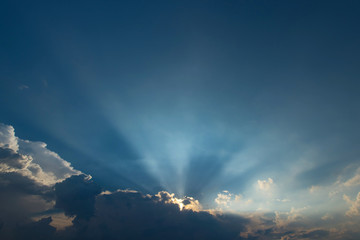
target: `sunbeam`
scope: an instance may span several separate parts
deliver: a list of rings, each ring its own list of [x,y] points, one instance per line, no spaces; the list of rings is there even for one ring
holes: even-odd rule
[[[132,239],[230,239],[290,239],[351,240],[360,239],[360,147],[360,107],[360,68],[359,1],[248,0],[206,1],[52,1],[4,1],[0,2],[0,131],[0,239],[74,239]]]

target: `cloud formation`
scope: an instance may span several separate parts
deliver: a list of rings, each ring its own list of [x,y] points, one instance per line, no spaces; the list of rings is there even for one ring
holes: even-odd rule
[[[16,138],[14,127],[0,123],[0,218],[1,226],[0,236],[4,239],[10,239],[15,236],[13,232],[19,232],[18,227],[24,224],[31,223],[32,215],[52,209],[55,203],[53,187],[55,183],[60,182],[71,176],[80,174],[81,172],[73,169],[70,164],[61,158],[60,156],[46,148],[46,144],[39,142],[33,142]],[[33,224],[35,228],[51,222],[51,218],[46,221],[40,220],[38,224]],[[16,238],[22,238],[19,234]],[[23,232],[27,232],[26,227]]]
[[[16,137],[14,127],[0,123],[0,173],[7,173],[14,172],[31,179],[42,185],[51,186],[73,175],[77,175],[81,173],[73,168],[70,163],[64,160],[56,153],[47,149],[47,145],[42,142],[34,142]]]
[[[148,194],[129,189],[112,191],[103,190],[90,176],[72,168],[70,164],[46,147],[45,143],[23,140],[16,137],[13,127],[1,124],[0,130],[0,239],[73,239],[222,239],[330,239],[334,240],[347,239],[356,239],[360,236],[356,226],[359,215],[359,206],[360,192],[354,198],[353,193],[357,186],[358,171],[353,171],[351,177],[340,177],[338,181],[327,187],[317,186],[303,192],[306,197],[328,197],[338,201],[339,193],[343,193],[342,202],[350,207],[337,212],[325,213],[321,211],[316,212],[314,206],[292,207],[288,210],[280,211],[265,211],[266,207],[276,203],[291,205],[293,201],[279,196],[272,178],[255,181],[252,189],[244,193],[235,193],[225,190],[219,193],[213,201],[216,205],[216,209],[204,208],[198,200],[192,197],[178,197],[173,193],[161,191],[156,194]],[[329,194],[333,190],[333,195]]]
[[[95,211],[92,217],[87,219],[82,215],[78,215],[74,220],[74,225],[63,231],[57,232],[60,238],[68,237],[78,239],[118,239],[120,235],[124,239],[234,239],[239,238],[239,234],[243,231],[248,220],[239,216],[213,215],[205,211],[194,210],[185,207],[189,205],[198,205],[198,202],[192,199],[186,198],[180,201],[173,194],[163,191],[155,195],[145,195],[136,191],[119,190],[111,193],[107,192],[97,195],[94,204]],[[74,176],[65,181],[56,185],[56,189],[71,184],[79,185],[80,177]],[[76,202],[68,201],[61,206],[67,209],[80,208]],[[60,194],[71,196],[76,193],[69,189],[69,193],[63,192]],[[87,184],[89,180],[82,178],[83,184]]]

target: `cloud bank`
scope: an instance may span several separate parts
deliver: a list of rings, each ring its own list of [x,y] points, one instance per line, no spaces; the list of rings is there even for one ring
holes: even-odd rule
[[[360,236],[357,223],[359,219],[359,193],[355,198],[345,190],[358,186],[358,170],[350,177],[342,178],[327,188],[315,186],[308,191],[310,195],[333,192],[329,197],[338,197],[343,193],[341,200],[347,208],[342,213],[331,212],[321,215],[310,206],[300,207],[293,207],[288,211],[236,211],[236,206],[247,207],[258,203],[262,197],[263,201],[287,203],[291,200],[276,198],[275,181],[269,177],[265,180],[260,179],[255,182],[253,193],[259,197],[232,193],[226,190],[219,193],[214,200],[217,205],[216,209],[205,209],[198,200],[191,197],[178,197],[173,193],[162,191],[152,195],[133,190],[117,190],[112,192],[105,190],[90,176],[74,169],[71,164],[47,148],[45,143],[25,140],[16,137],[13,126],[0,124],[0,239],[129,239],[294,239],[358,239]]]

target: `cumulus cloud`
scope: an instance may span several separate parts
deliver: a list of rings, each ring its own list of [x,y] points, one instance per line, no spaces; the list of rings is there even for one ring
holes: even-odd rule
[[[76,214],[74,221],[74,225],[56,233],[56,237],[63,239],[118,239],[120,235],[124,239],[239,239],[240,233],[244,230],[248,220],[240,216],[222,215],[214,215],[204,211],[200,211],[200,205],[197,200],[187,197],[181,199],[176,198],[174,194],[162,191],[155,195],[143,194],[139,192],[131,190],[118,190],[113,192],[105,191],[100,193],[99,189],[92,181],[92,180],[82,176],[73,176],[60,183],[56,184],[55,189],[57,197],[57,207],[64,209],[65,213],[70,214]],[[79,202],[84,202],[84,206],[79,206]]]
[[[0,147],[4,148],[8,148],[13,150],[13,151],[17,152],[19,147],[18,144],[17,138],[15,136],[15,131],[13,127],[11,126],[0,123]]]
[[[56,153],[46,148],[46,144],[41,142],[34,142],[21,139],[15,136],[15,129],[11,126],[0,123],[0,173],[8,173],[13,172],[29,178],[43,185],[51,186],[73,175],[77,175],[81,173],[73,168],[70,163],[64,160]]]
[[[0,221],[2,224],[2,228],[0,232],[0,239],[12,239],[9,237],[13,236],[14,229],[17,225],[29,222],[32,215],[52,208],[54,204],[53,200],[51,187],[40,185],[32,179],[15,172],[2,172],[0,175]]]
[[[71,216],[75,216],[75,215],[79,218],[90,218],[94,213],[95,197],[101,193],[101,188],[97,184],[92,181],[92,179],[85,175],[75,175],[55,185],[56,207],[64,210],[65,215]]]
[[[193,197],[189,197],[185,196],[184,198],[176,198],[174,193],[171,194],[165,191],[162,191],[154,195],[160,199],[158,200],[169,204],[176,204],[178,205],[180,210],[191,210],[197,212],[198,212],[203,209],[202,208],[202,207],[198,200],[194,199]]]
[[[73,224],[72,222],[74,219],[75,218],[70,216],[70,217],[65,215],[64,212],[52,212],[46,213],[46,212],[39,215],[32,217],[32,220],[37,221],[41,220],[45,218],[51,218],[51,222],[48,224],[50,225],[58,230],[63,230],[67,227],[71,226]]]
[[[14,127],[0,123],[0,219],[1,225],[0,238],[5,239],[10,239],[14,237],[14,231],[18,232],[18,227],[32,222],[31,217],[35,214],[46,211],[53,208],[55,204],[53,185],[62,181],[70,176],[80,174],[80,171],[74,170],[69,163],[62,159],[60,156],[46,148],[46,144],[39,142],[33,142],[16,137]],[[45,223],[41,220],[34,228],[39,225],[43,226]],[[21,238],[20,234],[15,236]],[[49,218],[46,222],[52,221]],[[23,228],[25,233],[27,228]]]
[[[268,180],[259,180],[257,181],[258,185],[258,189],[265,191],[269,191],[273,185],[274,183],[273,179],[271,178],[266,179]]]
[[[249,198],[245,199],[241,194],[235,194],[230,192],[226,190],[223,191],[217,194],[217,196],[214,201],[217,205],[217,210],[225,211],[237,209],[242,209],[246,208],[253,203],[253,200]]]
[[[228,207],[231,201],[232,197],[233,194],[230,193],[226,190],[225,189],[222,193],[218,193],[217,196],[217,198],[215,200],[216,203],[221,206]]]
[[[292,209],[288,212],[280,212],[276,211],[275,214],[275,222],[277,227],[282,229],[285,228],[291,224],[296,223],[297,223],[304,218],[303,217],[302,212],[308,208],[304,207],[305,208],[290,208]]]

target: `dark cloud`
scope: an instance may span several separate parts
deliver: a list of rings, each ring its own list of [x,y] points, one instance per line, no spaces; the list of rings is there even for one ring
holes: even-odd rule
[[[276,232],[269,232],[268,234],[264,234],[263,236],[276,237],[280,238],[284,240],[307,240],[316,239],[321,240],[334,239],[338,239],[334,237],[330,237],[330,232],[326,230],[318,229],[314,230],[300,230],[294,231]]]
[[[280,231],[274,227],[269,227],[271,228],[260,229],[253,232],[247,233],[245,239],[260,240],[280,239],[283,240],[305,240],[316,239],[320,240],[335,239],[339,239],[334,236],[330,236],[330,232],[326,230],[321,229],[311,230],[286,230]]]
[[[77,175],[69,178],[60,183],[56,183],[55,187],[56,203],[55,207],[63,209],[66,215],[73,216],[75,215],[79,218],[88,218],[92,216],[94,212],[95,198],[101,191],[100,187],[85,175]]]
[[[73,176],[55,185],[56,204],[55,207],[64,210],[65,214],[76,216],[73,222],[73,226],[66,228],[66,230],[57,232],[55,238],[64,239],[176,239],[234,239],[239,238],[240,232],[245,230],[245,225],[250,221],[239,216],[231,215],[213,215],[204,211],[195,211],[186,209],[180,210],[179,204],[177,204],[173,195],[166,192],[161,192],[156,195],[145,195],[137,191],[119,190],[113,193],[106,193],[100,194],[100,187],[85,175]],[[182,204],[188,206],[197,201],[191,198],[186,198]]]
[[[49,225],[52,221],[51,217],[47,217],[49,218],[44,218],[38,221],[22,225],[16,227],[15,234],[15,239],[30,239],[43,240],[47,240],[53,238],[56,228],[52,226]]]
[[[169,203],[170,195],[163,193],[155,196],[145,195],[138,192],[130,191],[120,191],[110,194],[97,195],[95,206],[96,211],[94,215],[87,221],[77,218],[74,221],[74,225],[65,231],[59,233],[61,238],[65,236],[69,237],[69,233],[76,239],[177,239],[238,239],[240,232],[244,230],[248,220],[239,216],[225,215],[214,215],[203,211],[197,212],[190,210],[180,210],[179,205],[174,203]]]
[[[49,224],[52,218],[35,223],[32,219],[34,215],[53,209],[55,197],[53,187],[56,182],[61,181],[67,177],[79,173],[71,167],[69,163],[60,158],[57,154],[47,149],[45,143],[23,140],[15,136],[14,127],[0,123],[0,227],[0,239],[23,239],[26,235],[28,239],[46,239],[48,235],[44,228],[53,229]],[[35,229],[34,235],[30,234],[30,229]],[[43,237],[36,237],[37,234]]]
[[[317,239],[324,238],[329,236],[329,231],[323,230],[312,230],[314,231],[310,231],[302,234],[301,237],[304,238]]]
[[[17,231],[15,227],[19,224],[25,224],[32,221],[31,218],[32,214],[44,211],[52,207],[53,194],[51,188],[39,185],[35,181],[15,172],[8,173],[0,173],[0,221],[1,225],[0,232],[0,239],[11,239]]]
[[[43,204],[50,201],[52,197],[51,188],[48,186],[40,184],[33,179],[31,173],[26,171],[25,165],[29,164],[29,159],[22,155],[17,153],[11,149],[0,147],[0,162],[1,166],[0,171],[0,217],[3,218],[3,221],[8,220],[22,218],[26,217],[35,210],[43,209]]]

